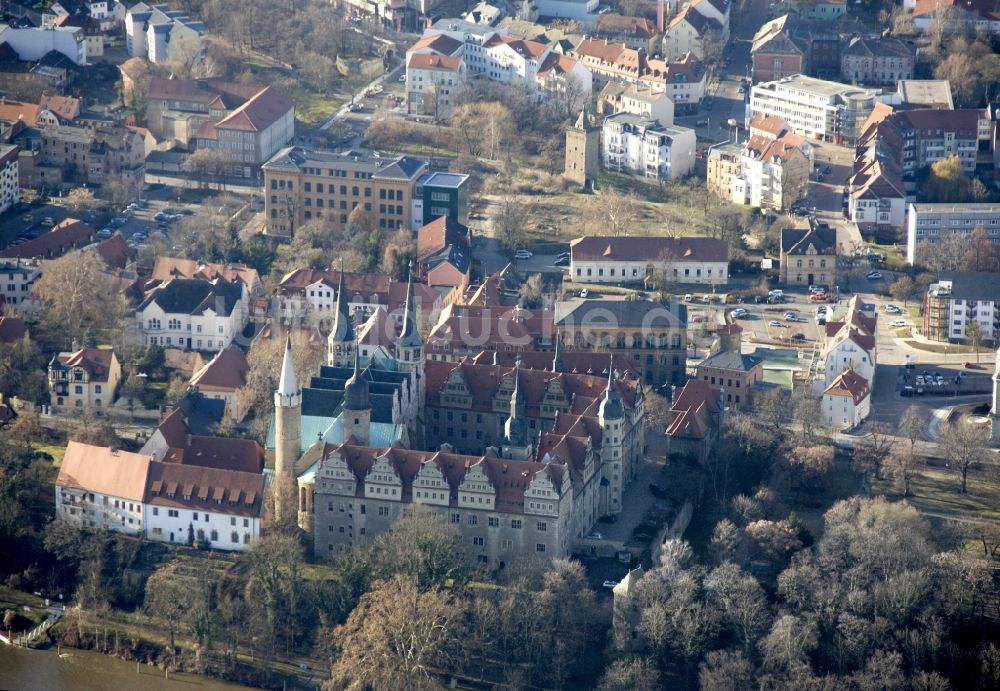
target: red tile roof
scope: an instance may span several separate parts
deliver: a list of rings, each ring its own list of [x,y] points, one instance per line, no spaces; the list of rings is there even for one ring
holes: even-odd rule
[[[66,449],[56,483],[56,487],[66,487],[118,497],[139,502],[144,500],[146,482],[150,464],[150,457],[107,447],[101,447],[70,441]]]
[[[701,237],[632,237],[586,236],[571,241],[570,245],[573,261],[600,261],[611,260],[634,261],[652,261],[668,256],[674,261],[707,261],[724,262],[728,260],[728,244],[720,239]]]
[[[418,261],[423,261],[452,245],[458,245],[469,249],[469,231],[467,227],[447,216],[442,216],[421,227],[418,231],[417,238],[416,252]]]
[[[131,259],[131,252],[126,242],[120,232],[116,232],[113,236],[102,241],[95,246],[95,250],[104,262],[107,267],[111,269],[125,269]]]
[[[77,249],[91,243],[94,238],[94,229],[86,223],[74,218],[68,218],[54,226],[52,230],[35,239],[15,247],[7,247],[0,255],[4,257],[54,259],[62,256],[73,249]]]
[[[462,62],[462,58],[458,56],[445,56],[429,54],[410,54],[407,65],[408,69],[414,69],[433,70],[453,72],[459,71]]]
[[[203,392],[209,391],[216,392],[233,392],[245,386],[249,369],[245,353],[238,346],[230,345],[218,353],[207,363],[194,374],[189,384]]]
[[[253,473],[200,466],[178,464],[166,462],[150,461],[144,502],[156,506],[160,506],[210,511],[248,517],[259,517],[262,508],[264,489],[264,476],[259,472]]]
[[[216,130],[222,129],[244,131],[262,132],[286,115],[294,108],[294,104],[288,96],[271,86],[267,86],[227,116],[215,124]]]
[[[869,394],[870,390],[868,380],[853,370],[849,369],[838,376],[828,388],[824,392],[825,395],[848,397],[852,398],[854,405],[861,403]]]

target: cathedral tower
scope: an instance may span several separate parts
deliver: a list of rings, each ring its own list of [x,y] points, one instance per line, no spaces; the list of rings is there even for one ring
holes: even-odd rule
[[[352,363],[357,346],[355,333],[351,319],[345,286],[343,262],[341,262],[340,276],[338,285],[333,327],[328,338],[328,351],[327,364],[331,366],[344,367],[350,367]]]
[[[302,395],[295,376],[290,337],[286,342],[277,390],[274,395],[275,415],[274,499],[275,523],[280,525],[295,515],[295,464],[301,454],[301,407]]]
[[[408,278],[407,289],[402,326],[399,334],[395,341],[395,357],[399,370],[410,374],[412,394],[417,397],[418,409],[422,410],[425,402],[424,393],[424,362],[423,341],[417,326],[416,312],[411,268]]]
[[[605,477],[609,484],[607,513],[616,514],[622,510],[622,496],[625,470],[624,466],[623,449],[625,429],[625,416],[624,405],[618,393],[617,380],[612,358],[609,367],[608,385],[598,410],[599,420],[602,426],[601,456]]]

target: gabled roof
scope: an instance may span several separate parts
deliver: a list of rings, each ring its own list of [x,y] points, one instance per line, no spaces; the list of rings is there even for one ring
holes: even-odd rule
[[[418,261],[424,261],[451,245],[458,245],[468,250],[469,246],[469,228],[447,216],[442,216],[421,227],[417,233],[416,257]]]
[[[69,441],[56,482],[56,487],[65,487],[97,493],[139,502],[144,500],[146,480],[149,471],[150,457],[112,448],[95,446]]]
[[[652,237],[586,236],[571,240],[570,245],[573,261],[656,261],[668,258],[672,261],[723,262],[728,261],[728,244],[721,239],[702,237]]]
[[[145,297],[138,307],[138,311],[144,311],[150,304],[155,303],[167,314],[180,314],[199,315],[211,310],[222,316],[229,316],[243,297],[244,285],[240,282],[231,283],[222,278],[213,280],[197,279],[172,279],[156,286],[145,293]]]
[[[241,281],[247,285],[250,290],[261,283],[256,269],[242,264],[207,263],[183,258],[163,256],[156,256],[150,279],[164,282],[177,278],[200,278],[210,280],[221,277],[230,282]]]
[[[815,228],[806,229],[792,228],[783,229],[781,233],[781,243],[782,253],[788,255],[806,255],[812,247],[818,255],[835,255],[837,251],[837,244],[836,229],[822,225]]]
[[[412,54],[408,57],[407,68],[413,70],[432,70],[450,72],[458,72],[464,60],[459,56],[447,56],[432,54],[421,54]]]
[[[57,355],[57,362],[65,368],[80,368],[87,372],[89,378],[92,383],[108,382],[112,363],[115,359],[114,351],[110,349],[83,348],[72,353],[64,352]]]
[[[598,14],[597,27],[598,32],[603,32],[614,35],[624,34],[634,38],[647,39],[652,38],[658,34],[655,23],[650,19],[642,17],[627,16],[611,12]]]
[[[125,269],[131,259],[131,251],[128,246],[121,233],[116,231],[112,236],[96,244],[94,248],[97,253],[105,264],[110,269]]]
[[[838,376],[824,392],[825,395],[848,397],[852,398],[854,405],[860,404],[870,393],[869,383],[865,378],[850,368]]]
[[[145,503],[158,506],[203,510],[239,516],[258,517],[262,510],[264,490],[264,474],[166,462],[150,461],[147,486],[144,496]]]
[[[557,326],[595,330],[604,328],[635,327],[650,329],[679,328],[687,328],[687,305],[675,303],[663,303],[644,300],[613,300],[585,299],[579,301],[561,318],[557,321]]]
[[[75,218],[68,218],[55,225],[51,231],[17,246],[8,246],[0,255],[6,257],[52,259],[60,257],[72,250],[85,246],[93,241],[95,231],[91,226]]]
[[[224,129],[242,131],[262,132],[293,110],[294,104],[288,96],[271,86],[267,86],[252,97],[246,102],[214,125],[216,131]]]
[[[246,383],[249,368],[245,353],[238,346],[231,345],[219,352],[193,375],[189,384],[202,391],[225,392],[235,391],[243,387]]]
[[[462,48],[463,43],[443,33],[430,36],[425,36],[420,39],[409,49],[408,53],[415,53],[422,50],[429,49],[440,55],[447,56],[453,56]]]

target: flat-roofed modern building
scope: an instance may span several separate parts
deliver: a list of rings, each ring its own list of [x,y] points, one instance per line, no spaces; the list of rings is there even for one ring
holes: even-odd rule
[[[926,243],[933,247],[947,237],[956,235],[966,238],[977,228],[981,227],[994,245],[1000,243],[1000,203],[969,203],[963,204],[941,203],[912,203],[908,205],[907,221],[907,261],[911,264],[921,261],[920,248]]]
[[[445,217],[466,226],[468,222],[468,175],[444,172],[435,172],[421,177],[418,181],[416,198],[421,202],[421,213],[413,215],[413,223],[416,230],[438,218]]]
[[[605,119],[602,134],[602,161],[605,169],[661,180],[675,181],[686,175],[694,168],[696,143],[695,131],[689,128],[666,126],[653,119],[627,112],[620,112]]]
[[[759,114],[781,117],[796,133],[806,137],[846,145],[854,145],[875,105],[877,91],[814,78],[796,74],[776,81],[766,82],[752,86],[750,106],[747,112],[748,121]]]

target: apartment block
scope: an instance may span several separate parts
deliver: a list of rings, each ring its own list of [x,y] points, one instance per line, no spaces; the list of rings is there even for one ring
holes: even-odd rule
[[[695,131],[689,128],[666,126],[652,119],[626,112],[622,112],[605,118],[602,134],[602,162],[605,169],[661,180],[673,181],[684,177],[694,168],[696,143]]]
[[[1000,203],[971,203],[959,204],[937,203],[911,203],[908,207],[906,222],[907,240],[907,262],[914,265],[925,258],[918,255],[925,242],[933,250],[934,245],[951,236],[969,237],[976,228],[982,228],[991,242],[995,244],[1000,243]]]
[[[930,286],[924,298],[923,307],[925,336],[934,341],[963,343],[968,341],[970,324],[977,324],[983,342],[996,344],[1000,335],[1000,285],[997,281],[997,274],[986,272],[941,272],[938,281]]]
[[[778,117],[784,120],[794,132],[805,137],[850,146],[855,144],[875,105],[877,95],[875,91],[800,75],[795,75],[777,80],[752,86],[748,119],[761,115]]]

